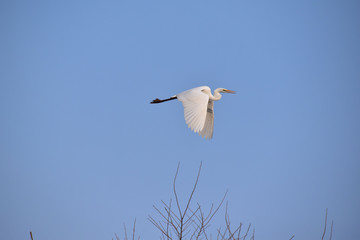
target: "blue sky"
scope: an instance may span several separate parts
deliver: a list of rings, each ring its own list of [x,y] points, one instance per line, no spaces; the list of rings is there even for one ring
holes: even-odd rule
[[[3,239],[29,239],[29,231],[33,231],[35,239],[108,239],[123,234],[123,222],[129,226],[137,219],[137,231],[142,239],[157,239],[160,234],[147,220],[148,215],[156,215],[151,206],[172,197],[172,181],[178,162],[182,163],[177,186],[183,201],[190,192],[200,161],[204,164],[194,201],[207,206],[219,202],[227,189],[231,222],[251,223],[256,231],[256,239],[288,239],[295,233],[295,239],[320,239],[323,231],[325,208],[329,208],[329,220],[334,220],[333,239],[352,239],[360,235],[358,220],[360,213],[360,67],[360,3],[355,1],[155,1],[2,1],[0,5],[0,161],[0,231]],[[154,105],[148,103],[155,98],[166,98],[193,87],[207,85],[214,89],[220,87],[236,90],[236,95],[226,94],[215,106],[215,130],[213,140],[207,141],[190,131],[184,122],[182,105],[175,101]],[[213,228],[223,225],[223,210],[214,221]]]

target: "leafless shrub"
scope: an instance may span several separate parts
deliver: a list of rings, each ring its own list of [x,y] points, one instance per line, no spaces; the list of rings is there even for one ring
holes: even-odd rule
[[[217,205],[212,204],[210,209],[206,214],[201,206],[198,202],[194,207],[191,207],[194,193],[196,189],[201,171],[202,163],[200,163],[197,176],[191,193],[184,208],[181,207],[176,188],[176,181],[179,170],[180,164],[178,165],[173,183],[173,191],[175,199],[175,211],[173,208],[172,199],[170,199],[169,203],[162,202],[161,208],[153,206],[156,211],[160,216],[160,220],[156,220],[151,216],[148,218],[153,225],[161,232],[161,239],[166,240],[176,240],[188,239],[193,240],[205,239],[207,240],[212,239],[212,235],[207,233],[211,221],[222,205],[225,199],[227,193],[225,193],[220,203]],[[217,229],[216,240],[245,240],[248,236],[251,227],[250,223],[245,233],[241,237],[242,222],[233,229],[231,227],[230,219],[227,211],[228,207],[226,203],[225,222],[225,226],[223,230],[221,228]],[[253,230],[250,240],[254,239],[255,230]]]
[[[175,205],[172,199],[167,203],[161,200],[161,207],[153,206],[155,210],[160,217],[160,220],[157,220],[151,216],[148,217],[149,221],[162,233],[160,239],[165,240],[182,240],[186,239],[193,240],[198,240],[202,239],[209,240],[213,239],[209,229],[210,224],[216,214],[224,202],[227,194],[226,191],[220,203],[217,205],[212,204],[207,214],[199,203],[193,204],[193,197],[196,190],[199,179],[202,166],[202,162],[200,164],[194,185],[191,193],[186,202],[185,206],[181,208],[176,186],[176,182],[179,171],[180,162],[177,167],[173,183],[173,192],[175,200]],[[255,240],[255,229],[251,230],[251,223],[244,229],[242,223],[232,226],[228,212],[228,203],[226,203],[225,212],[225,227],[216,229],[216,234],[214,234],[216,240]],[[321,240],[324,240],[327,232],[327,220],[328,210],[326,207],[325,223]],[[135,240],[135,234],[136,218],[133,225],[132,240]],[[332,240],[333,226],[333,222],[332,220],[330,231],[329,240]],[[128,240],[126,225],[124,225],[124,240]],[[115,234],[116,240],[121,240],[119,236]],[[292,235],[289,240],[295,239],[295,235]],[[32,239],[32,234],[30,231],[31,237]]]

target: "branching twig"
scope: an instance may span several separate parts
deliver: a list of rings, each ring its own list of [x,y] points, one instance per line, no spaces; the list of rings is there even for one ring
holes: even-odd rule
[[[196,178],[191,192],[187,200],[184,208],[182,210],[176,187],[176,181],[179,173],[180,163],[178,164],[173,182],[173,192],[175,199],[178,214],[171,209],[172,203],[171,198],[169,204],[167,204],[163,201],[161,201],[163,205],[163,209],[153,206],[156,211],[161,217],[161,221],[156,220],[150,216],[148,218],[151,223],[160,231],[162,235],[161,239],[173,240],[174,239],[181,240],[185,238],[192,240],[204,239],[209,240],[208,236],[206,232],[213,218],[223,204],[227,195],[227,190],[220,202],[216,207],[212,203],[209,211],[205,214],[200,204],[198,202],[196,208],[191,207],[193,198],[197,187],[202,167],[202,162],[200,164]],[[226,207],[225,220],[226,226],[222,233],[221,228],[218,229],[217,238],[219,240],[240,240],[240,235],[242,223],[233,231],[231,230],[230,221],[227,210],[227,205]],[[245,240],[249,232],[251,225],[249,225],[246,233],[241,239]],[[254,239],[254,232],[252,237]],[[174,237],[171,236],[175,233]]]

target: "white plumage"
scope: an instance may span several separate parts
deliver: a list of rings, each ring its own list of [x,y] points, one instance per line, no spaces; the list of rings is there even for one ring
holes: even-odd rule
[[[228,93],[236,93],[233,91],[222,88],[219,88],[214,91],[214,95],[211,94],[211,89],[206,86],[201,86],[180,93],[172,97],[167,99],[161,100],[157,98],[150,103],[159,103],[171,100],[177,99],[183,104],[184,110],[184,115],[185,121],[190,129],[197,133],[201,136],[207,139],[211,139],[213,135],[214,123],[214,101],[220,100],[222,96],[219,92]]]

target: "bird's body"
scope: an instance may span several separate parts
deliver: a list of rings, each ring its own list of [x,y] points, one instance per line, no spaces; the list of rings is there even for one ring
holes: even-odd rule
[[[207,139],[211,139],[213,135],[214,121],[214,101],[220,100],[222,96],[219,92],[230,93],[236,93],[233,91],[222,88],[219,88],[214,91],[214,95],[211,94],[211,89],[207,86],[201,86],[180,93],[172,97],[167,99],[161,100],[157,98],[151,102],[152,104],[157,103],[178,99],[183,104],[184,110],[184,117],[187,124],[189,128],[203,137]]]

